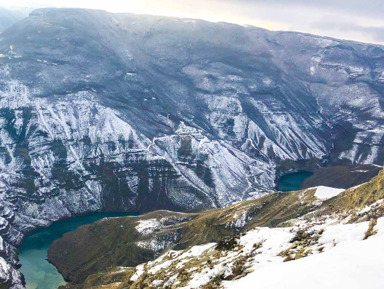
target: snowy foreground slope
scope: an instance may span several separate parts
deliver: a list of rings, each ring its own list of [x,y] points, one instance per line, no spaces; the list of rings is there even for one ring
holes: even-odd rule
[[[56,241],[50,249],[49,257],[72,281],[68,288],[229,288],[268,288],[273,289],[290,288],[381,288],[384,281],[384,274],[382,270],[384,263],[384,170],[379,176],[362,185],[343,191],[332,188],[320,187],[285,194],[283,199],[274,200],[271,195],[257,200],[240,203],[225,209],[204,212],[196,216],[167,213],[152,214],[137,218],[120,218],[103,220],[89,227],[80,228]],[[129,247],[144,248],[155,253],[155,259],[133,267],[122,266],[122,263],[108,261],[104,255],[99,255],[96,263],[83,252],[86,241],[88,250],[94,246],[94,252],[100,252],[100,242],[106,251],[117,250],[126,243]],[[103,233],[103,230],[118,230],[118,235],[123,235],[126,230],[131,236],[135,230],[140,238],[133,240],[113,237],[112,244],[108,245],[104,237],[97,238],[90,246],[89,236],[95,236],[93,232]],[[132,258],[123,248],[118,255],[119,259]],[[74,271],[79,270],[78,264],[92,269],[83,274]],[[78,269],[67,272],[68,262]],[[109,265],[115,265],[114,269],[104,270]],[[73,256],[77,256],[78,260],[73,263]],[[102,264],[97,270],[97,262]],[[290,208],[284,213],[284,207]],[[232,232],[224,230],[231,228]]]
[[[281,173],[300,168],[300,164],[307,163],[314,168],[323,162],[384,165],[384,115],[382,96],[384,92],[384,50],[382,46],[351,42],[297,33],[279,32],[222,23],[127,14],[113,14],[101,11],[73,9],[41,9],[3,31],[0,41],[0,251],[7,263],[0,282],[22,287],[18,271],[17,250],[26,233],[60,219],[101,210],[145,212],[158,209],[181,211],[225,207],[237,202],[256,198],[274,191],[276,178]]]
[[[384,218],[379,218],[374,230],[378,233],[366,240],[363,239],[370,223],[366,222],[357,224],[337,225],[327,227],[316,245],[311,247],[314,254],[293,262],[282,262],[281,258],[276,259],[271,256],[265,256],[266,262],[262,262],[263,249],[256,253],[262,256],[255,256],[255,263],[251,265],[250,270],[255,270],[243,278],[238,280],[224,283],[224,288],[254,288],[256,283],[259,289],[276,288],[294,288],[301,289],[312,288],[316,289],[331,288],[349,288],[353,289],[366,288],[382,289],[384,278],[383,269],[384,263],[384,252],[382,248],[384,240]],[[247,244],[263,236],[267,236],[262,230],[249,233],[240,240],[241,244]],[[278,250],[281,244],[271,245],[271,250]],[[324,248],[321,254],[319,252],[319,248]]]
[[[312,229],[316,231],[324,230],[320,238],[312,245],[306,247],[307,252],[312,251],[309,256],[294,261],[284,262],[285,258],[278,255],[283,251],[292,246],[292,241],[298,228],[293,227],[283,228],[257,228],[240,237],[238,247],[229,252],[222,252],[215,250],[216,243],[205,245],[195,246],[185,251],[171,251],[152,262],[148,263],[145,268],[149,275],[154,274],[160,276],[160,272],[165,275],[165,283],[163,278],[152,281],[152,287],[161,288],[168,286],[177,286],[173,288],[220,288],[212,284],[216,282],[218,277],[224,280],[222,284],[223,288],[255,288],[270,289],[312,288],[316,289],[331,288],[372,288],[381,289],[384,279],[384,275],[382,269],[384,265],[384,253],[382,249],[384,238],[384,218],[380,218],[374,229],[378,233],[367,240],[363,240],[365,233],[368,229],[370,222],[364,222],[357,224],[351,224],[319,226]],[[184,267],[192,274],[191,279],[187,282],[180,280],[180,272]],[[130,279],[135,282],[144,272],[144,266],[140,266]],[[234,276],[238,280],[224,281],[228,279],[232,279],[234,274],[238,274],[236,270],[241,270],[241,274],[248,274],[244,276]]]

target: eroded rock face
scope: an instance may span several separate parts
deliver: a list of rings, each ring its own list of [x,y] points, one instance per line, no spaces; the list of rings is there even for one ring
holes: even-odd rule
[[[220,207],[273,191],[276,169],[281,161],[330,158],[335,161],[383,164],[382,149],[383,123],[382,96],[384,85],[384,49],[380,46],[361,44],[295,33],[271,32],[257,28],[207,22],[71,9],[42,9],[3,32],[0,43],[0,196],[2,236],[6,243],[4,256],[12,267],[16,265],[15,246],[19,245],[26,232],[60,218],[101,209],[123,211],[160,209],[189,210],[205,207]]]

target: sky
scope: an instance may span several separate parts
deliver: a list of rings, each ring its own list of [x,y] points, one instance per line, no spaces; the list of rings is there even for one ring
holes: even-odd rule
[[[339,38],[372,43],[384,44],[384,0],[107,0],[103,1],[93,0],[0,0],[0,6],[7,7],[64,7],[102,9],[112,12],[123,12],[203,19],[216,22],[221,21],[245,25],[252,25],[272,30],[297,31]]]

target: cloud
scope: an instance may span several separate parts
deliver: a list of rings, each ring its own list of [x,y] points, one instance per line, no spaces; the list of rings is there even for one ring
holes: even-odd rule
[[[285,7],[295,7],[299,8],[302,7],[313,8],[323,10],[337,10],[344,13],[369,16],[370,17],[375,17],[380,18],[384,16],[384,1],[380,0],[267,0],[222,0],[222,1],[236,5],[244,5],[256,7],[261,4],[266,4],[272,7],[282,6]]]
[[[240,13],[244,18],[251,19],[256,19],[273,22],[277,24],[281,23],[281,26],[277,25],[277,30],[289,30],[322,35],[332,37],[372,43],[384,44],[384,0],[318,0],[314,1],[308,0],[271,0],[267,1],[259,0],[222,0],[228,5],[233,7],[233,13]]]
[[[343,38],[353,38],[362,39],[369,42],[379,43],[384,44],[384,26],[370,26],[358,25],[355,23],[347,20],[323,19],[324,20],[313,24],[311,28],[315,31],[322,33],[329,33],[336,34],[340,37]]]

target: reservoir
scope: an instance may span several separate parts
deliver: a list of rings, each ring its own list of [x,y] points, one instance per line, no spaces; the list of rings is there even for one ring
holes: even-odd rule
[[[301,171],[299,172],[291,173],[283,175],[278,181],[278,190],[286,192],[287,191],[293,191],[300,190],[301,186],[305,179],[306,179],[311,176],[314,173],[305,171]]]
[[[109,213],[99,212],[90,215],[70,218],[66,220],[56,222],[47,227],[38,229],[32,232],[31,235],[25,237],[23,244],[19,249],[19,257],[21,266],[20,270],[25,277],[27,289],[54,289],[66,283],[60,273],[56,269],[56,268],[47,261],[47,250],[53,241],[61,237],[64,233],[75,230],[80,226],[91,223],[93,223],[103,218],[108,217],[135,216],[139,214],[131,213]]]
[[[129,213],[111,213],[100,212],[85,216],[75,217],[69,219],[53,223],[48,227],[38,229],[32,232],[30,235],[26,236],[22,245],[19,249],[19,257],[21,266],[20,270],[25,277],[27,289],[54,289],[66,283],[61,275],[52,264],[47,261],[47,252],[50,245],[57,239],[67,232],[72,231],[83,225],[93,223],[103,218],[109,217],[135,216],[139,214]],[[299,190],[304,180],[312,175],[312,172],[300,171],[300,172],[285,174],[278,181],[278,191],[292,191]]]

